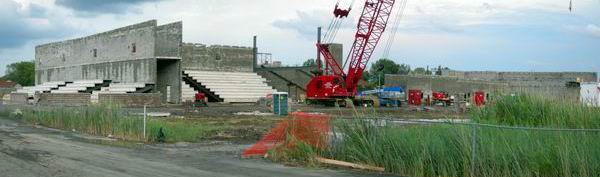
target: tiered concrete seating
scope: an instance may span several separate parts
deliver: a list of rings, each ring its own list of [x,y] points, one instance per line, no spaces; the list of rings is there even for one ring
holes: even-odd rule
[[[190,85],[184,82],[182,82],[182,94],[181,99],[182,97],[182,102],[190,101],[194,101],[195,99],[195,95],[197,92],[197,91],[193,89]]]
[[[91,96],[91,100],[93,103],[97,103],[99,98],[99,94],[119,94],[134,93],[139,89],[146,87],[147,83],[112,83],[107,87],[103,87],[98,91],[93,91]]]
[[[58,90],[53,90],[49,92],[51,93],[75,93],[84,92],[88,90],[90,88],[94,88],[104,83],[104,81],[102,80],[81,80],[79,81],[74,81],[73,83],[65,84],[67,85],[63,87],[59,87]]]
[[[33,97],[36,92],[40,92],[41,93],[46,92],[50,92],[51,90],[55,90],[62,86],[63,86],[67,83],[63,81],[58,81],[54,82],[47,82],[36,86],[24,87],[14,92],[19,93],[26,93],[31,97]]]
[[[226,102],[257,102],[260,98],[277,91],[266,84],[266,79],[255,73],[231,72],[221,72],[199,71],[184,71],[184,73],[188,75],[205,87],[216,94]]]

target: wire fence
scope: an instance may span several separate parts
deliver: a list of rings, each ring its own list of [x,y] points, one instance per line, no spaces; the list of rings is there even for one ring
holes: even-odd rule
[[[470,128],[470,159],[469,170],[470,176],[477,176],[476,172],[478,155],[480,156],[484,153],[489,153],[488,151],[484,152],[478,152],[478,151],[483,151],[483,147],[478,147],[478,145],[484,145],[486,139],[484,138],[482,134],[484,130],[491,130],[519,132],[529,135],[533,132],[539,132],[544,135],[547,139],[552,137],[542,133],[549,133],[556,132],[559,138],[562,135],[570,133],[575,133],[578,135],[591,135],[600,135],[600,129],[588,129],[566,128],[540,127],[535,127],[513,126],[489,124],[473,122],[469,119],[409,119],[394,117],[376,117],[368,116],[364,117],[346,116],[335,116],[335,118],[345,120],[366,120],[371,121],[374,125],[379,126],[402,125],[443,125],[458,126]],[[532,136],[531,139],[539,138],[544,136]],[[489,135],[498,132],[492,132],[485,135],[489,138]],[[573,139],[574,143],[580,143],[574,140]],[[507,135],[497,135],[500,136],[509,136]],[[570,137],[578,137],[576,136],[567,136]]]

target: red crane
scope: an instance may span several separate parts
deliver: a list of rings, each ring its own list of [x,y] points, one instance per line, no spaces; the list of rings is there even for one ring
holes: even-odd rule
[[[355,39],[345,64],[348,68],[347,73],[343,71],[344,67],[337,63],[329,49],[328,44],[317,43],[317,48],[320,55],[324,57],[325,68],[323,69],[320,61],[317,61],[319,72],[311,80],[307,85],[306,97],[310,100],[316,100],[329,101],[344,98],[353,98],[357,92],[357,86],[362,77],[363,72],[367,65],[369,60],[385,30],[395,2],[395,0],[365,0],[364,7],[362,13],[357,25],[357,30],[355,35]],[[346,17],[351,9],[345,10],[340,10],[337,4],[334,13],[335,18],[342,18]]]

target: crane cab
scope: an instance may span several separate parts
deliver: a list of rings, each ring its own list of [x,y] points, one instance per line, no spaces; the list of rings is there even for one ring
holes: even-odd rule
[[[354,96],[346,90],[342,85],[344,81],[339,76],[331,75],[319,75],[321,76],[316,76],[307,84],[307,88],[306,95],[309,100],[322,100],[322,101],[335,99],[338,98],[346,98]]]

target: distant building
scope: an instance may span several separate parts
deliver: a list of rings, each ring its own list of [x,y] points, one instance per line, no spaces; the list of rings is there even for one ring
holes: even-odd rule
[[[0,89],[18,89],[22,87],[21,85],[17,83],[10,80],[0,80]]]

